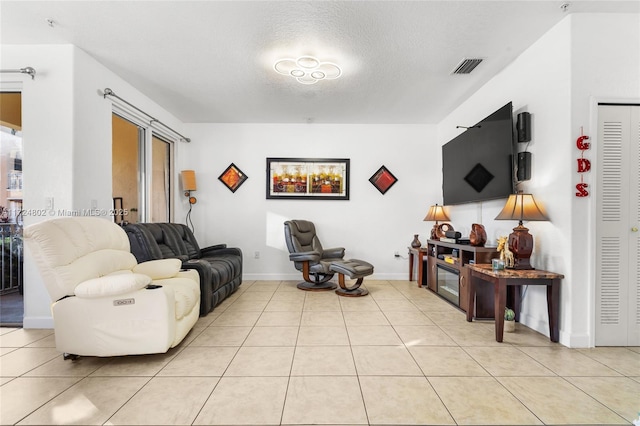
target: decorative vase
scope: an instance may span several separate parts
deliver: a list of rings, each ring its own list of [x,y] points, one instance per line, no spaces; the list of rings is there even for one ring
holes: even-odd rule
[[[411,247],[416,248],[420,248],[422,244],[421,243],[418,238],[418,235],[420,234],[416,234],[415,233],[414,238],[411,244]]]
[[[471,230],[470,235],[470,243],[472,246],[483,247],[487,240],[487,235],[485,229],[483,225],[474,223]]]

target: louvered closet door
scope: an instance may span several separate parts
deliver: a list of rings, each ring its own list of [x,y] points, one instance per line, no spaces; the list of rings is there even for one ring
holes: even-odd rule
[[[598,110],[599,120],[597,146],[599,158],[596,201],[597,205],[596,298],[596,346],[640,346],[640,233],[638,229],[640,225],[640,106],[618,106],[600,105]]]

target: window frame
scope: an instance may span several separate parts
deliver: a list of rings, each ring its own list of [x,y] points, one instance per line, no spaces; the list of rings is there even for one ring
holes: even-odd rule
[[[153,160],[152,156],[153,146],[153,136],[169,144],[169,193],[167,197],[168,218],[171,223],[174,219],[175,169],[175,146],[179,138],[162,128],[153,125],[154,123],[149,121],[148,117],[136,111],[116,102],[112,102],[111,119],[114,114],[128,121],[137,126],[139,130],[138,141],[138,170],[137,174],[138,194],[138,222],[149,222],[151,216],[152,196],[151,192],[152,184],[152,174]]]

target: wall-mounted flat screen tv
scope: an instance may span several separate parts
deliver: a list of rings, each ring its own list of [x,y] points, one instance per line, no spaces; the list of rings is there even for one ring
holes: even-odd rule
[[[514,192],[513,169],[514,135],[512,108],[512,103],[510,102],[504,106],[447,143],[442,147],[443,169],[443,205],[450,205],[489,200],[493,199],[506,198]]]

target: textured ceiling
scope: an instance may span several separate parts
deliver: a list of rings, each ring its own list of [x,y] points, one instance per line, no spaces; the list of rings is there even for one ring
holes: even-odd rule
[[[572,1],[567,11],[562,10],[563,1],[184,1],[0,1],[0,39],[3,44],[49,44],[71,43],[82,49],[184,122],[365,123],[436,123],[568,14],[584,12],[639,12],[639,1]],[[338,79],[306,86],[273,71],[273,64],[278,58],[310,55],[341,65],[344,74]],[[484,58],[483,62],[470,75],[450,75],[462,58]]]

